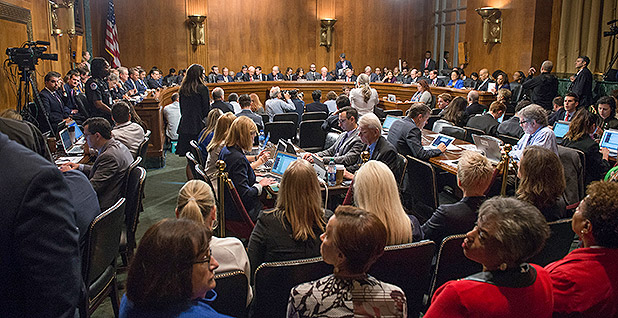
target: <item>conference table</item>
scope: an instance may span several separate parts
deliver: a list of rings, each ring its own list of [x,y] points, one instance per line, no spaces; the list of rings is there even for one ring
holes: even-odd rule
[[[452,144],[460,148],[456,150],[447,149],[445,152],[438,156],[430,158],[429,161],[431,164],[441,169],[454,175],[458,174],[457,173],[457,166],[453,161],[459,160],[463,151],[466,150],[472,150],[477,147],[473,144],[459,139],[455,139]],[[431,143],[438,134],[432,131],[427,129],[423,129],[422,134],[422,142],[424,146],[430,145]]]

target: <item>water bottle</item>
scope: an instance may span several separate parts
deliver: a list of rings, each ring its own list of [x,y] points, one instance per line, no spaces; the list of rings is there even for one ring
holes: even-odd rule
[[[265,138],[263,130],[260,130],[258,137],[258,144],[260,148],[260,149],[264,149],[265,145],[264,144]]]
[[[336,184],[336,166],[334,160],[335,159],[331,159],[328,166],[328,185],[331,186],[335,186]]]

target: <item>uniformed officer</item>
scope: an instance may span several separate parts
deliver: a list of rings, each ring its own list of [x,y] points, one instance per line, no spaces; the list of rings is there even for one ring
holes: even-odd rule
[[[86,85],[86,94],[88,102],[88,112],[91,117],[101,117],[105,118],[112,123],[111,112],[112,99],[106,79],[110,72],[110,65],[103,57],[95,57],[91,63],[91,73],[92,77],[87,80]]]

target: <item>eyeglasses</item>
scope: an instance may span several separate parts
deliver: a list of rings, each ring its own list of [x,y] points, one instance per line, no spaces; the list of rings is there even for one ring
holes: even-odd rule
[[[195,261],[194,264],[199,264],[206,263],[210,264],[212,253],[211,249],[209,247],[208,252],[208,254],[206,255],[200,260]]]
[[[520,125],[527,124],[525,123],[529,123],[532,121],[530,120],[522,120],[521,122],[520,120]]]

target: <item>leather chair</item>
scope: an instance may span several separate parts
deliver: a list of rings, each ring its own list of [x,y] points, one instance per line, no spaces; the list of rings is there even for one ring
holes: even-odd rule
[[[196,170],[197,175],[196,179],[206,182],[210,187],[213,192],[216,201],[218,193],[217,194],[215,190],[213,185],[210,179],[205,173],[204,168],[200,165],[198,164],[194,166],[195,172]]]
[[[434,125],[441,117],[438,115],[437,114],[435,115],[432,114],[428,119],[426,124],[425,127],[429,127],[429,129],[433,129]]]
[[[579,150],[558,145],[558,155],[564,168],[564,173],[566,182],[565,197],[568,206],[569,205],[581,201],[585,195],[585,186],[584,182],[586,161],[585,163],[585,154]]]
[[[506,144],[511,144],[509,145],[514,146],[518,143],[519,139],[515,137],[507,135],[501,134],[499,134],[498,137],[500,139]]]
[[[187,152],[185,156],[186,156],[189,168],[193,179],[199,179],[200,177],[198,173],[195,169],[195,166],[200,164],[199,163],[195,157],[191,152]]]
[[[573,219],[563,219],[548,223],[551,231],[551,235],[547,240],[543,249],[536,255],[529,260],[529,263],[533,263],[544,267],[550,263],[561,259],[568,254],[575,236],[575,234],[572,230],[571,221]]]
[[[439,248],[436,261],[435,268],[433,272],[431,286],[429,290],[429,303],[436,289],[448,281],[463,278],[478,272],[482,271],[482,265],[467,258],[463,253],[462,244],[465,238],[466,234],[450,235],[443,239]]]
[[[262,118],[262,120],[264,124],[270,122],[270,118],[268,114],[262,114],[260,115]]]
[[[247,313],[246,302],[249,283],[244,271],[239,270],[235,271],[215,274],[216,288],[217,298],[210,305],[219,313],[234,317],[242,318],[247,317]]]
[[[321,125],[323,124],[324,120],[304,120],[300,123],[299,132],[299,146],[306,151],[311,152],[315,152],[324,149],[325,142],[326,136],[326,132],[321,129]]]
[[[286,139],[294,140],[296,137],[296,125],[294,121],[279,121],[277,122],[273,122],[265,123],[264,134],[266,135],[270,134],[270,139],[268,140],[274,144],[278,143],[279,139],[288,140]]]
[[[407,170],[408,162],[407,158],[403,155],[398,153],[398,157],[400,162],[399,167],[400,167],[398,173],[394,176],[396,176],[396,180],[399,188],[401,192],[401,190],[404,184],[404,180],[405,180],[407,173],[406,175]]]
[[[147,153],[150,136],[151,135],[151,131],[149,130],[147,130],[143,141],[142,141],[138,147],[137,154],[137,156],[142,157],[144,160],[145,158]],[[142,165],[143,167],[143,162]]]
[[[466,130],[463,128],[456,126],[443,126],[442,129],[440,133],[456,138],[461,140],[465,140],[466,136]]]
[[[301,121],[314,120],[324,120],[328,118],[328,114],[325,112],[304,112],[301,117]]]
[[[432,131],[436,133],[442,133],[443,128],[449,126],[453,126],[453,124],[448,121],[439,118],[432,124],[434,125],[428,127],[432,127]],[[430,115],[430,119],[432,119],[431,117]],[[428,122],[429,124],[429,119]]]
[[[419,214],[422,218],[427,219],[431,216],[439,204],[438,197],[437,179],[435,169],[431,164],[408,155],[407,157],[408,163],[407,168],[408,174],[413,177],[408,178],[408,192],[413,196],[415,205]]]
[[[191,140],[190,143],[190,151],[193,155],[200,165],[204,166],[207,158],[203,158],[202,152],[201,151],[197,143],[197,141],[193,140]]]
[[[229,196],[236,209],[242,217],[243,221],[236,221],[225,219],[225,224],[226,236],[234,236],[248,241],[255,225],[248,213],[231,179],[226,175],[224,184],[219,183],[217,188],[225,187],[224,196]],[[219,200],[220,204],[225,202],[225,198]],[[225,204],[224,204],[223,210],[225,213]],[[221,181],[221,177],[217,180]]]
[[[255,284],[253,304],[253,313],[252,317],[286,317],[286,312],[290,290],[295,286],[302,283],[313,281],[333,273],[333,267],[323,262],[321,257],[306,259],[264,263],[259,266],[256,270],[254,280]]]
[[[137,167],[134,169],[129,170],[129,175],[127,181],[127,189],[125,195],[126,200],[125,211],[125,226],[122,231],[120,249],[123,265],[128,265],[130,260],[133,256],[133,252],[136,246],[136,242],[135,235],[139,221],[139,214],[143,211],[142,200],[144,192],[144,184],[147,174],[146,170],[142,167]]]
[[[483,130],[471,127],[464,127],[465,133],[465,141],[466,141],[470,143],[474,143],[473,137],[472,136],[473,134],[481,136],[487,135],[486,134]]]
[[[403,116],[403,111],[399,109],[393,109],[391,110],[384,110],[385,115],[398,116]]]
[[[330,148],[336,141],[339,135],[339,133],[332,132],[328,132],[326,135],[325,139],[325,143],[323,148],[326,149]]]
[[[298,120],[298,113],[294,112],[289,113],[275,114],[273,118],[273,122],[286,121],[290,121],[294,122],[296,128],[298,128],[299,124]]]
[[[373,264],[368,273],[381,281],[395,285],[401,288],[404,292],[406,296],[408,308],[408,317],[418,317],[420,312],[424,309],[423,298],[430,285],[431,279],[431,264],[435,250],[435,242],[426,240],[420,242],[389,246],[384,249],[384,254]]]
[[[115,317],[119,316],[119,305],[118,298],[116,269],[115,264],[119,249],[122,226],[124,219],[125,199],[121,198],[111,207],[99,215],[91,222],[86,235],[86,245],[82,259],[82,274],[83,280],[86,286],[86,294],[81,307],[82,317],[89,317],[104,300],[106,296],[110,297]]]

